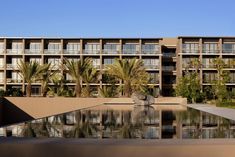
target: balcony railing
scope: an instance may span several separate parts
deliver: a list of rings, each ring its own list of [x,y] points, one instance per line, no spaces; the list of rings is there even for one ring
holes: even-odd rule
[[[0,49],[0,54],[3,54],[4,53],[4,49]]]
[[[176,69],[176,67],[174,66],[163,66],[162,69],[164,71],[175,71]]]
[[[159,80],[154,78],[150,78],[149,83],[150,84],[158,84],[159,82]]]
[[[119,51],[118,50],[108,49],[103,49],[102,53],[105,54],[119,54]]]
[[[85,50],[87,49],[83,50],[83,54],[100,54],[100,50]]]
[[[93,63],[93,67],[99,69],[100,69],[100,65],[94,64]]]
[[[235,79],[231,79],[226,83],[235,83]]]
[[[147,55],[150,54],[148,55],[153,54],[159,54],[160,53],[159,50],[142,50],[142,54],[145,54]]]
[[[182,53],[193,54],[198,54],[199,52],[199,50],[195,49],[184,49],[183,48]]]
[[[23,54],[23,49],[7,49],[7,54]]]
[[[203,64],[202,67],[205,68],[215,68],[215,65],[213,64]]]
[[[219,50],[203,50],[202,53],[207,54],[218,54],[219,52]]]
[[[235,54],[235,49],[223,49],[222,53],[231,54]]]
[[[21,79],[17,79],[7,78],[7,83],[22,83],[24,81]]]
[[[147,69],[159,69],[159,65],[152,65],[146,64],[143,66]]]
[[[176,53],[163,53],[163,56],[166,57],[176,57]]]
[[[44,52],[44,54],[61,54],[61,50],[57,49],[45,49]]]
[[[62,52],[65,54],[69,54],[73,55],[80,54],[80,50],[68,50],[66,49]]]
[[[7,68],[12,69],[18,69],[18,65],[16,64],[7,64]]]
[[[123,49],[122,54],[132,54],[130,55],[138,54],[138,51],[132,50],[124,50]]]
[[[41,54],[41,50],[39,49],[26,49],[25,52],[25,54]]]

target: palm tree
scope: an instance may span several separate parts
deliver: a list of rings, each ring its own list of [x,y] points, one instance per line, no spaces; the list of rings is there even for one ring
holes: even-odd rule
[[[82,77],[84,74],[87,68],[89,68],[91,65],[91,59],[87,58],[83,60],[80,60],[76,61],[72,60],[64,59],[65,63],[65,68],[69,69],[68,70],[68,74],[74,79],[76,83],[75,88],[76,97],[81,97],[81,90],[82,88],[81,83]]]
[[[124,93],[126,97],[130,97],[133,91],[136,90],[142,90],[144,85],[148,84],[147,83],[149,78],[148,74],[145,70],[142,60],[136,59],[121,59],[123,60],[117,59],[112,65],[108,65],[108,73],[122,80],[124,84]]]
[[[108,98],[117,96],[117,92],[116,87],[115,85],[110,85],[112,86],[103,86],[102,88],[98,88],[99,94],[102,98],[103,97]]]
[[[41,65],[38,63],[34,61],[32,62],[24,62],[22,59],[18,65],[18,66],[20,73],[21,76],[25,81],[27,83],[26,92],[27,97],[30,97],[31,95],[31,86],[32,82],[39,80],[39,77],[41,73],[43,73],[44,70],[46,66],[45,65]]]
[[[30,122],[26,122],[22,131],[21,134],[23,137],[36,137],[36,134]]]
[[[83,81],[86,83],[86,87],[84,93],[84,95],[85,97],[89,97],[91,93],[90,84],[90,83],[94,83],[98,81],[99,72],[95,68],[91,66],[91,67],[86,69],[82,77]]]
[[[49,87],[48,88],[48,83],[51,82],[52,82],[53,77],[57,74],[58,70],[52,70],[53,66],[52,68],[51,63],[47,64],[45,64],[45,68],[43,72],[42,72],[40,77],[41,81],[42,93],[43,97],[46,97]]]

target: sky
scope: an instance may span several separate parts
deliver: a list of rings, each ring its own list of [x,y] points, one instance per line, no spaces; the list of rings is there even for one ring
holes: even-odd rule
[[[161,37],[192,36],[235,36],[235,0],[2,0],[0,4],[0,36],[5,37],[86,37]]]

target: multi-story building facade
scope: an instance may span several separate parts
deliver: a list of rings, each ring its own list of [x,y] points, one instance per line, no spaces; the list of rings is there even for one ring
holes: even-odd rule
[[[187,67],[188,70],[192,70],[196,67],[190,67],[188,63],[195,59],[200,61],[199,69],[200,77],[200,82],[203,87],[210,86],[212,81],[216,80],[217,76],[217,70],[215,67],[213,60],[216,58],[220,58],[224,61],[226,68],[225,66],[224,70],[229,71],[230,79],[226,84],[229,90],[234,90],[235,84],[235,77],[234,79],[235,73],[234,65],[235,57],[235,38],[229,37],[178,37],[177,58],[177,78],[178,78],[183,75],[183,74]]]
[[[65,58],[72,60],[81,60],[87,57],[91,58],[93,60],[93,64],[101,73],[105,73],[105,65],[112,64],[116,58],[120,59],[131,58],[138,58],[143,60],[145,66],[151,77],[149,83],[152,87],[152,92],[156,95],[160,91],[162,83],[161,78],[161,65],[162,55],[161,51],[160,38],[139,39],[135,38],[127,38],[123,39],[115,38],[110,39],[92,38],[81,39],[77,38],[44,38],[46,39],[38,38],[0,38],[0,88],[6,90],[9,88],[21,88],[24,92],[26,83],[21,79],[17,65],[20,60],[27,62],[32,61],[36,61],[42,64],[47,63],[51,63],[54,69],[60,68],[61,61]],[[34,82],[32,85],[32,95],[41,95],[41,87],[40,82]],[[68,83],[67,84],[69,87],[74,88],[75,83],[67,72],[61,69],[61,74],[63,74]],[[101,87],[108,85],[104,76],[99,82],[95,82],[91,84],[95,91],[97,91],[97,87]],[[117,82],[117,86],[123,82]],[[53,87],[53,82],[49,84]]]
[[[129,58],[135,58],[142,59],[145,67],[151,78],[149,84],[154,95],[159,95],[168,96],[172,95],[176,82],[184,73],[189,62],[196,58],[200,60],[202,66],[200,66],[200,79],[202,86],[210,85],[211,80],[216,79],[216,70],[211,62],[214,58],[219,57],[223,59],[227,66],[226,70],[230,70],[230,82],[226,83],[231,90],[235,85],[235,71],[234,67],[235,55],[235,38],[231,37],[188,37],[166,38],[6,38],[2,37],[0,40],[0,88],[6,90],[9,88],[19,88],[24,91],[26,85],[19,75],[18,63],[21,59],[26,62],[31,61],[36,61],[42,64],[47,63],[51,63],[54,69],[60,68],[61,61],[65,58],[72,60],[81,60],[87,57],[91,58],[93,60],[93,64],[103,75],[99,82],[96,82],[91,84],[95,91],[97,91],[97,87],[109,86],[108,85],[105,79],[105,65],[112,64],[116,58],[120,59]],[[32,95],[41,95],[41,86],[39,81],[32,84]],[[75,84],[67,72],[61,69],[60,71],[66,79],[69,87],[74,88]],[[119,85],[123,82],[117,82],[116,85]],[[49,84],[53,87],[53,82]]]

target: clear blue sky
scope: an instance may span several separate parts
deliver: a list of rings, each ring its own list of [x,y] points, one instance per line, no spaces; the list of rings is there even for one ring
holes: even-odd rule
[[[170,37],[186,35],[221,36],[235,36],[235,0],[5,0],[0,2],[0,36],[37,36],[60,37]]]

